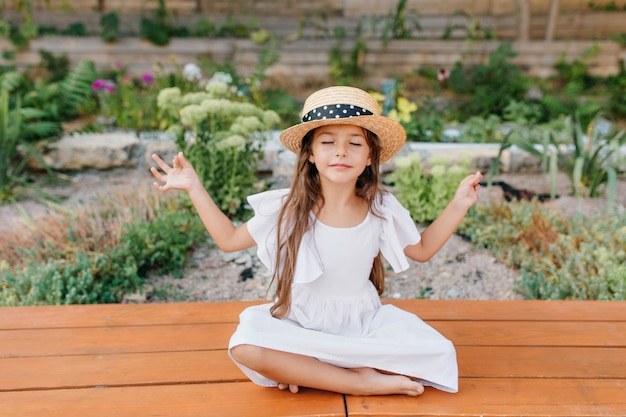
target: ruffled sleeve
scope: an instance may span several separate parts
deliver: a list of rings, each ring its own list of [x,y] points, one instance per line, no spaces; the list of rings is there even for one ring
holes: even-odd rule
[[[249,232],[254,240],[257,244],[257,255],[262,263],[271,271],[275,271],[276,247],[276,230],[279,213],[289,189],[279,189],[264,192],[252,195],[247,198],[248,202],[254,211],[254,216],[248,221],[247,226]]]
[[[247,223],[248,231],[257,244],[257,255],[259,259],[273,274],[276,270],[277,231],[278,217],[289,189],[277,189],[249,196],[247,200],[255,214]],[[309,232],[304,234],[297,257],[293,283],[303,283],[310,282],[318,278],[323,272],[323,267],[320,260],[313,249],[315,244],[313,234]]]
[[[381,237],[381,251],[383,256],[389,263],[395,272],[400,272],[409,268],[409,264],[403,249],[407,246],[416,244],[421,240],[421,236],[408,210],[402,206],[393,194],[386,192],[383,194],[382,211],[384,215]]]

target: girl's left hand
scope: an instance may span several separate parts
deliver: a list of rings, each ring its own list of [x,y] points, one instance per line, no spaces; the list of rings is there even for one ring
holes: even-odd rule
[[[466,210],[470,208],[479,199],[478,192],[480,188],[480,182],[483,177],[481,173],[478,170],[476,173],[468,176],[462,180],[457,190],[453,199],[459,206]]]

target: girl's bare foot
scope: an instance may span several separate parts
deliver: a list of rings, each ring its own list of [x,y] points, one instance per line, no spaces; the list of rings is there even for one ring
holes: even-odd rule
[[[405,376],[399,375],[382,373],[372,368],[355,368],[351,370],[359,375],[363,385],[363,394],[358,395],[376,395],[403,394],[411,396],[417,396],[423,393],[424,387],[419,383]]]
[[[278,383],[278,385],[277,385],[279,389],[284,390],[288,388],[290,392],[294,393],[294,394],[298,392],[299,390],[299,389],[298,385],[292,384]]]

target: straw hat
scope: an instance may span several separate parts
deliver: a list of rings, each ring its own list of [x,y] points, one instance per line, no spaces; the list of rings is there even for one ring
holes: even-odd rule
[[[359,126],[372,132],[378,136],[382,145],[380,156],[380,164],[386,162],[402,148],[406,140],[406,132],[402,125],[392,119],[380,115],[379,105],[375,98],[368,93],[358,88],[343,86],[333,86],[316,91],[307,98],[304,104],[302,114],[302,122],[286,129],[280,135],[280,139],[284,146],[296,154],[300,151],[302,139],[311,130],[321,126],[336,124],[347,124]]]

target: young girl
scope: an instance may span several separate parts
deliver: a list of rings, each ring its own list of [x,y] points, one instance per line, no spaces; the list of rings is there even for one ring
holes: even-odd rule
[[[407,135],[400,124],[379,114],[377,101],[365,91],[349,87],[330,87],[313,93],[304,104],[302,122],[283,131],[280,136],[281,142],[297,155],[294,177],[290,189],[274,190],[250,196],[248,200],[255,214],[247,223],[237,227],[221,212],[203,187],[193,168],[180,152],[170,167],[154,154],[154,159],[162,171],[152,168],[158,190],[178,189],[187,191],[208,231],[223,251],[237,251],[257,245],[258,257],[271,271],[276,282],[274,302],[247,308],[240,316],[240,324],[230,341],[229,355],[253,382],[265,386],[277,386],[295,393],[301,386],[355,395],[422,394],[425,384],[451,393],[458,390],[456,354],[452,343],[416,316],[391,305],[382,305],[380,299],[384,282],[383,256],[396,273],[409,267],[406,257],[421,262],[429,260],[446,242],[476,200],[481,173],[470,175],[461,182],[453,199],[437,219],[420,234],[408,213],[393,195],[381,189],[379,165],[392,157],[404,144]]]

